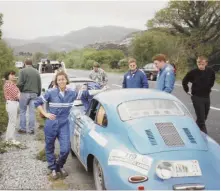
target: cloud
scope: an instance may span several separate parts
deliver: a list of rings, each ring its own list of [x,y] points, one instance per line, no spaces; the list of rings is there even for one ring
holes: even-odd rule
[[[136,1],[132,2],[107,1],[103,2],[99,1],[91,1],[87,2],[83,1],[63,2],[13,2],[8,2],[0,2],[0,12],[4,14],[3,21],[4,19],[4,24],[2,27],[3,33],[3,37],[9,37],[27,39],[35,38],[41,36],[48,36],[63,35],[71,31],[76,30],[90,26],[97,26],[112,25],[128,27],[130,28],[145,29],[145,25],[147,20],[152,18],[157,10],[158,10],[166,6],[167,1],[154,1],[140,2]]]

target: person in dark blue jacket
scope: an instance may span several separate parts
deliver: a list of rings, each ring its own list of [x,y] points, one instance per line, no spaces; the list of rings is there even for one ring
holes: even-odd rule
[[[124,75],[123,84],[123,88],[147,88],[149,87],[147,78],[145,73],[137,68],[136,60],[132,58],[128,60],[129,67],[129,71]]]
[[[153,57],[153,61],[156,66],[159,70],[157,77],[156,89],[169,93],[171,93],[173,91],[175,82],[175,78],[174,69],[171,65],[166,63],[166,56],[163,54],[159,54]]]
[[[64,72],[60,72],[56,74],[55,81],[56,88],[47,89],[49,90],[45,94],[37,98],[34,104],[36,108],[38,108],[39,112],[46,117],[45,125],[44,129],[46,146],[45,145],[46,151],[46,156],[48,164],[48,168],[52,171],[51,175],[53,179],[59,178],[57,172],[61,173],[63,177],[67,176],[68,174],[63,167],[65,163],[69,153],[70,149],[70,130],[68,117],[71,109],[75,100],[77,96],[77,92],[76,91],[66,87],[69,82],[67,74]],[[59,158],[56,162],[55,154],[54,156],[55,142],[56,138],[58,138],[60,145],[60,153]],[[49,103],[49,107],[48,107],[47,111],[44,110],[42,105],[48,103]]]

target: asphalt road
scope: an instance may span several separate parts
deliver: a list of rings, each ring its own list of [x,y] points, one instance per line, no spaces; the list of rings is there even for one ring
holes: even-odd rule
[[[220,143],[220,86],[217,84],[215,84],[212,90],[211,97],[211,106],[208,118],[206,122],[208,133],[209,135],[219,143]],[[194,117],[195,119],[195,112],[189,95],[188,95],[184,92],[180,81],[176,81],[174,91],[171,93],[174,95],[184,103]],[[122,79],[122,74],[108,73],[108,84],[111,88],[116,89],[121,88],[123,77]],[[77,77],[88,77],[90,71],[67,69],[67,72],[69,75],[73,75]],[[150,88],[155,88],[155,86],[156,82],[149,81],[149,84]]]

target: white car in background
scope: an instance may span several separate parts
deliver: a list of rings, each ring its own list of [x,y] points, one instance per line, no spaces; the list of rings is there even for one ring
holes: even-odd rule
[[[20,61],[16,61],[18,62],[15,62],[15,67],[19,69],[22,69],[24,67],[24,63]]]
[[[53,72],[54,74],[56,70],[63,70],[65,73],[66,71],[65,63],[64,62],[54,61],[50,61],[51,66],[52,65]],[[43,62],[39,62],[37,65],[37,70],[38,70],[40,74],[45,73],[45,66],[44,67]],[[47,64],[47,61],[45,61],[45,65]]]

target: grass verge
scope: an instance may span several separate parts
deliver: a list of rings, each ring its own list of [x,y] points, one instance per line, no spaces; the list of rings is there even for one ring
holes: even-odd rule
[[[54,190],[68,190],[69,188],[68,184],[65,183],[64,180],[60,179],[54,180],[49,176],[49,181],[51,181],[51,189]]]
[[[45,119],[41,117],[39,112],[37,110],[36,115],[36,119],[39,125],[38,127],[39,129],[43,129],[44,128],[45,120]]]

